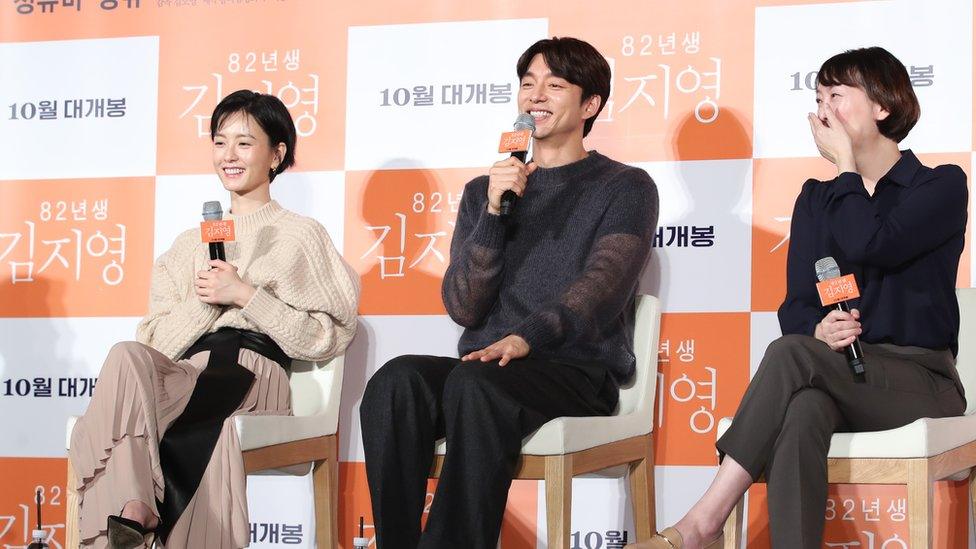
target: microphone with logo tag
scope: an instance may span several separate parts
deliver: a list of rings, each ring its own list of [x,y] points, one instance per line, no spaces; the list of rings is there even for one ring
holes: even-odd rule
[[[500,153],[510,152],[512,156],[525,163],[527,158],[535,128],[534,118],[529,113],[520,113],[515,121],[513,131],[504,133],[501,138],[499,149]],[[512,190],[506,190],[502,195],[500,202],[500,216],[504,219],[511,216],[519,196]]]
[[[235,236],[233,220],[222,220],[222,209],[219,201],[206,201],[203,206],[203,216],[204,220],[201,224],[201,241],[208,243],[210,260],[217,260],[226,261],[224,242],[233,241]]]
[[[837,310],[850,313],[849,300],[861,297],[853,274],[841,276],[838,264],[832,257],[825,257],[815,262],[816,275],[819,281],[817,288],[823,306],[828,307],[832,306]],[[844,349],[848,363],[853,373],[856,382],[864,382],[865,362],[859,339],[855,337],[853,343]]]

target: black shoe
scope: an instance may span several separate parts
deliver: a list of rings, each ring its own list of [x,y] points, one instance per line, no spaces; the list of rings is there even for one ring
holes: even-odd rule
[[[142,526],[139,522],[119,516],[112,515],[108,517],[107,526],[108,545],[109,549],[134,549],[142,547],[151,547],[154,541],[154,529],[148,529]]]

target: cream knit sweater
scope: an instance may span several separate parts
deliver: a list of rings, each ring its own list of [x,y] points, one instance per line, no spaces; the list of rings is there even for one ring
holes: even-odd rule
[[[208,269],[208,246],[201,242],[199,228],[184,231],[168,251],[156,260],[152,276],[148,314],[137,327],[137,339],[175,360],[201,336],[224,327],[240,328],[269,335],[291,358],[303,360],[325,360],[343,352],[355,333],[360,286],[358,276],[344,261],[334,247],[324,227],[316,221],[285,210],[274,200],[254,212],[240,216],[228,215],[235,223],[236,241],[225,244],[227,261],[237,267],[239,276],[258,290],[245,307],[212,305],[201,302],[194,291],[195,272]]]

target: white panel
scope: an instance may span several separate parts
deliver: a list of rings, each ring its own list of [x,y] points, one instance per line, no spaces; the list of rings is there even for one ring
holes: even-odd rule
[[[6,418],[4,425],[4,436],[0,438],[0,457],[65,457],[65,423],[68,416],[83,414],[90,400],[89,396],[71,395],[89,385],[87,379],[97,377],[109,349],[119,341],[134,340],[138,318],[102,318],[0,319],[0,417]],[[39,396],[34,378],[50,379],[51,396]],[[17,421],[10,418],[29,418],[29,421]],[[29,382],[29,394],[22,395]]]
[[[922,108],[921,120],[901,146],[919,152],[971,151],[972,89],[972,3],[968,0],[945,0],[935,3],[905,0],[858,2],[760,8],[756,9],[754,157],[804,157],[817,156],[806,115],[816,110],[815,92],[807,87],[807,76],[816,72],[826,59],[847,49],[872,46],[883,46],[909,68],[932,67],[931,85],[914,87]],[[815,76],[810,76],[810,82],[815,88]]]
[[[573,480],[572,534],[579,537],[579,545],[570,545],[581,549],[606,547],[605,537],[608,531],[627,530],[630,543],[636,541],[626,479],[582,478]],[[655,492],[656,522],[658,531],[677,522],[705,492],[718,468],[697,466],[657,466],[655,470]],[[538,531],[541,539],[537,546],[541,549],[546,547],[544,542],[547,523],[545,513],[545,483],[539,483]],[[603,546],[597,543],[597,539],[603,539]],[[590,545],[587,545],[587,536],[590,536]]]
[[[314,510],[311,475],[301,477],[250,475],[247,480],[248,508],[252,532],[250,548],[275,548],[283,546],[298,548],[313,548],[315,536]]]
[[[0,121],[0,179],[83,178],[154,175],[156,165],[156,131],[158,60],[159,37],[135,37],[128,38],[0,44]],[[124,116],[109,116],[109,101],[125,98]],[[41,119],[40,102],[55,102],[52,119]],[[80,99],[82,109],[77,113],[74,106]]]
[[[659,227],[661,236],[660,246],[653,249],[649,264],[645,269],[640,288],[642,292],[660,296],[665,312],[744,312],[750,310],[751,280],[751,259],[752,161],[748,160],[665,162],[633,164],[646,170],[656,182],[660,199]],[[700,229],[713,228],[712,246],[694,246],[693,230],[696,226]]]
[[[547,19],[526,19],[356,27],[349,27],[348,55],[345,165],[347,170],[436,166],[441,168],[487,166],[501,158],[497,153],[500,133],[510,130],[518,112],[516,97],[518,85],[515,69],[517,59],[527,47],[547,34]],[[414,87],[432,87],[431,105],[425,105],[415,92]],[[500,102],[501,95],[492,100],[491,85],[508,87],[507,102]],[[454,86],[460,86],[460,96],[454,96]]]

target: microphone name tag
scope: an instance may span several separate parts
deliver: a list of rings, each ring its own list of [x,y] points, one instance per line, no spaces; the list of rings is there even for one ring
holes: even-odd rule
[[[230,219],[226,220],[214,220],[201,222],[201,235],[202,241],[206,243],[227,242],[235,240],[235,232],[233,220]]]
[[[530,141],[532,134],[531,129],[506,132],[502,134],[499,146],[499,153],[508,153],[524,151],[528,151]]]
[[[817,288],[822,305],[826,307],[844,301],[846,301],[860,297],[859,292],[855,278],[853,274],[849,274],[843,276],[831,278],[817,283]]]

